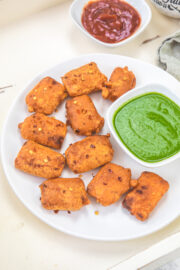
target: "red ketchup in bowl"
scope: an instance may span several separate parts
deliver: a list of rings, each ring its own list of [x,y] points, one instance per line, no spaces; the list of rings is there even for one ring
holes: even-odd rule
[[[141,18],[137,10],[125,1],[119,0],[99,0],[97,1],[91,1],[84,7],[81,20],[84,27],[92,36],[99,40],[103,42],[110,43],[116,43],[128,38],[137,30],[141,23]]]

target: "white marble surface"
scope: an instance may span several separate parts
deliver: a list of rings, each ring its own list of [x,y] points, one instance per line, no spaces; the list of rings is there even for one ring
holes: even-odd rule
[[[178,259],[174,261],[164,265],[154,270],[179,270],[180,268],[180,259]]]
[[[108,53],[127,55],[133,57],[155,64],[156,62],[156,51],[162,40],[168,35],[174,32],[180,28],[180,22],[169,18],[165,17],[152,8],[153,14],[152,21],[144,33],[132,42],[124,46],[114,49],[105,48],[88,39],[72,24],[68,12],[71,1],[67,1],[57,6],[51,8],[0,28],[0,87],[7,85],[13,85],[0,95],[0,106],[1,110],[0,119],[0,133],[8,110],[14,99],[24,86],[30,80],[38,73],[59,62],[82,54],[103,52]],[[61,269],[59,270],[84,269],[89,270],[96,269],[100,270],[107,269],[116,264],[146,249],[180,230],[180,218],[176,220],[168,226],[160,231],[149,236],[135,240],[113,243],[90,241],[79,239],[69,236],[57,231],[43,223],[30,213],[15,196],[8,184],[2,169],[0,165],[0,194],[1,206],[0,229],[0,248],[1,254],[0,265],[0,269],[7,270],[17,269],[22,270],[42,269],[46,270]],[[160,34],[160,38],[150,43],[140,45],[144,40],[155,36]]]
[[[26,2],[23,0],[0,0],[0,26],[5,25],[8,23],[13,22],[19,19],[25,18],[25,17],[30,15],[36,12],[40,12],[41,10],[46,9],[55,5],[56,5],[65,0],[36,0],[26,1]]]
[[[154,270],[179,270],[180,268],[180,250],[179,248],[177,252],[177,250],[170,255],[167,256],[168,263],[167,261],[167,263],[163,263],[162,261],[162,265]],[[153,270],[153,268],[151,269]]]

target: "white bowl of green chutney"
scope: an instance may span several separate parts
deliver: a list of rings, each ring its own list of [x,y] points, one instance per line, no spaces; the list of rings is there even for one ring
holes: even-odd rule
[[[142,165],[148,167],[158,167],[171,162],[180,157],[180,94],[179,95],[174,94],[171,90],[160,84],[150,84],[131,90],[122,96],[111,105],[107,113],[107,120],[111,133],[121,148],[132,158]]]

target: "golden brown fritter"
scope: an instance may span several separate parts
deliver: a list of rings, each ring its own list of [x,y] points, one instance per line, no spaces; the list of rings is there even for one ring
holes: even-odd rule
[[[85,94],[87,94],[101,90],[107,80],[107,77],[103,74],[101,73],[96,64],[97,63],[92,62],[88,64],[87,64],[76,69],[72,70],[64,75],[62,78],[63,83],[65,86],[69,95],[73,97]]]
[[[118,165],[112,163],[108,163],[99,170],[99,171],[89,184],[87,190],[88,194],[96,198],[97,202],[98,202],[104,206],[108,206],[118,201],[122,195],[128,191],[130,187],[131,171],[130,169],[126,169]]]
[[[104,125],[104,118],[101,117],[98,113],[90,97],[86,95],[82,95],[69,100],[66,103],[66,108],[67,124],[71,124],[70,125],[77,135],[84,135],[88,136],[93,134],[94,133],[98,134],[103,127]]]
[[[135,76],[132,71],[129,71],[127,67],[122,68],[118,67],[116,68],[115,68],[111,75],[109,82],[107,82],[105,87],[103,88],[102,92],[102,96],[106,99],[108,99],[112,101],[116,100],[118,98],[128,91],[134,88],[136,84],[136,80]]]
[[[55,179],[50,179],[45,181],[40,185],[41,193],[41,201],[42,205],[45,209],[52,210],[58,210],[75,211],[80,209],[84,206],[90,204],[90,202],[87,196],[87,195],[83,181],[79,178],[57,178]]]
[[[37,112],[49,115],[50,114],[52,114],[57,107],[67,96],[67,94],[63,85],[52,78],[50,77],[45,77],[32,89],[26,97],[26,103],[28,107],[28,111],[31,112]]]
[[[143,172],[140,177],[139,180],[138,185],[133,190],[128,193],[123,201],[123,207],[129,210],[132,215],[135,215],[136,218],[142,221],[146,220],[159,201],[162,197],[168,190],[169,186],[168,182],[156,174],[151,172]]]
[[[65,163],[65,159],[62,154],[56,152],[48,148],[38,144],[32,141],[27,141],[22,147],[15,160],[15,167],[20,170],[33,175],[46,178],[52,178],[60,176],[64,167]]]
[[[131,179],[130,184],[130,185],[132,189],[136,187],[138,184],[138,180],[136,179]]]
[[[66,135],[67,130],[66,125],[62,122],[51,117],[46,116],[40,113],[36,113],[26,118],[22,124],[21,122],[18,126],[20,129],[21,135],[24,139],[29,140],[31,140],[43,145],[55,148],[56,149],[60,149],[61,146]]]
[[[69,146],[65,153],[67,163],[70,169],[75,173],[80,173],[88,171],[94,169],[107,163],[111,161],[113,157],[113,152],[112,146],[109,139],[109,134],[105,135],[102,135],[90,136]]]

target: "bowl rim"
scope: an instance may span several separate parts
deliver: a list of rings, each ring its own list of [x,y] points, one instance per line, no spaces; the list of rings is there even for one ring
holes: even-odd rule
[[[151,83],[149,84],[145,84],[141,86],[135,88],[129,91],[117,99],[109,108],[106,114],[107,123],[111,133],[113,137],[118,144],[120,148],[134,160],[138,162],[140,164],[146,167],[153,168],[159,167],[168,164],[173,161],[179,158],[180,156],[180,151],[173,155],[161,161],[155,162],[147,162],[142,160],[133,154],[120,139],[116,132],[116,131],[113,125],[113,118],[115,113],[119,107],[133,99],[146,93],[160,93],[167,97],[173,101],[179,106],[180,106],[180,94],[179,96],[164,85],[155,83]],[[152,90],[151,91],[152,88],[156,88]]]
[[[157,4],[155,1],[156,0],[151,0],[152,4],[156,7],[158,11],[165,15],[173,18],[178,19],[180,18],[180,13],[175,7],[172,11],[172,9],[168,9],[168,8]],[[173,4],[173,6],[177,7],[180,5],[176,4]],[[163,3],[163,2],[164,1],[160,0],[159,1]]]
[[[120,46],[129,42],[141,34],[149,24],[151,20],[152,16],[152,12],[150,6],[147,4],[145,0],[140,0],[145,7],[147,11],[147,15],[146,20],[143,25],[142,22],[138,30],[135,31],[132,35],[125,39],[119,42],[115,43],[107,43],[99,40],[92,36],[82,25],[77,22],[73,15],[73,11],[75,7],[76,4],[82,0],[74,0],[71,5],[69,11],[70,16],[72,20],[75,24],[85,35],[93,40],[98,43],[107,47],[115,48],[116,47]],[[125,1],[129,4],[129,0],[122,0]],[[136,8],[131,4],[132,7]],[[82,14],[82,9],[81,12]],[[142,15],[141,13],[140,15]]]

